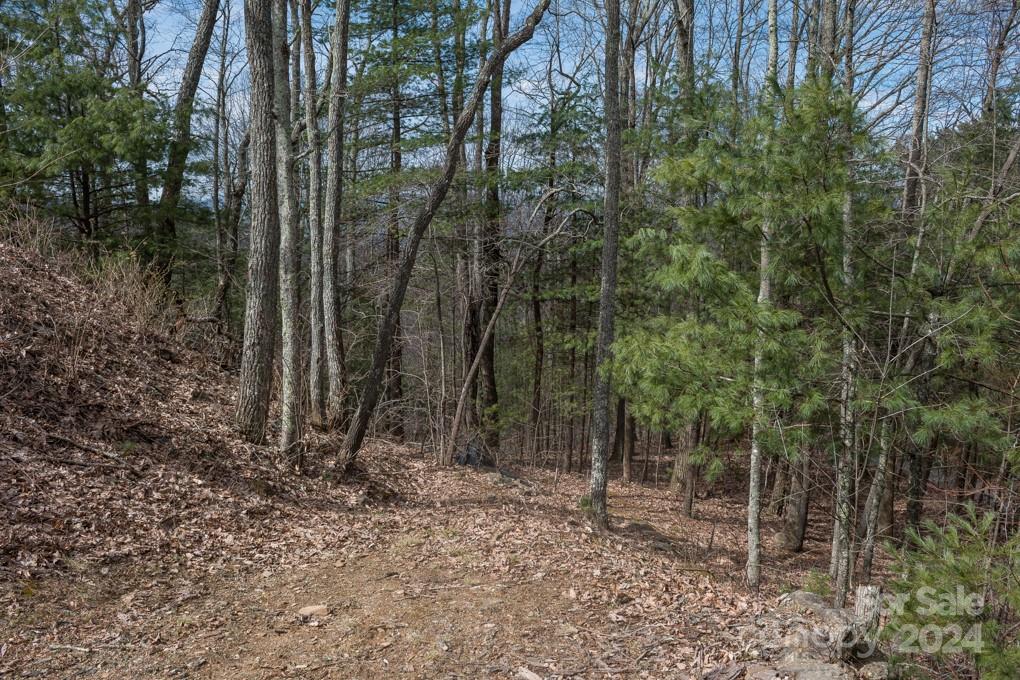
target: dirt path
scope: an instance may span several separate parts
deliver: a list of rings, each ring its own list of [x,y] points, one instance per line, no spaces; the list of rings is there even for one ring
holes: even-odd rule
[[[166,577],[111,574],[76,585],[63,579],[36,586],[29,598],[40,606],[19,608],[14,623],[21,661],[0,666],[11,677],[194,678],[438,678],[689,677],[692,672],[734,659],[747,651],[734,630],[766,607],[770,598],[752,599],[737,584],[741,507],[724,499],[700,503],[700,520],[680,522],[669,494],[633,484],[617,491],[612,508],[618,526],[610,536],[593,535],[575,506],[584,481],[535,471],[527,481],[472,470],[428,469],[429,486],[414,499],[338,518],[366,528],[341,545],[252,564],[240,571]],[[323,606],[327,612],[301,618],[301,608]]]
[[[468,547],[456,557],[454,571],[447,556],[428,552],[428,533],[416,528],[342,565],[322,563],[253,583],[244,605],[230,612],[230,620],[202,646],[189,648],[191,667],[200,666],[199,676],[220,678],[329,677],[368,678],[391,677],[471,677],[514,674],[521,665],[543,666],[555,659],[560,665],[576,657],[581,651],[569,636],[577,631],[579,606],[562,591],[563,583],[541,577],[509,582],[494,575],[475,572],[479,551]],[[323,605],[330,613],[301,620],[297,613],[304,606]]]

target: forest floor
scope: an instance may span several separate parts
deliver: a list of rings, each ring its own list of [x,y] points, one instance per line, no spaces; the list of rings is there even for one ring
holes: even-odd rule
[[[801,586],[827,566],[829,521],[812,521],[805,552],[789,556],[770,543],[775,520],[765,522],[764,590],[752,596],[742,584],[746,505],[738,486],[697,501],[695,519],[681,517],[678,499],[663,485],[610,483],[611,532],[595,534],[577,504],[585,489],[585,476],[523,466],[494,470],[439,467],[420,448],[374,441],[365,448],[352,475],[340,483],[330,480],[331,441],[313,434],[303,475],[279,465],[270,447],[243,443],[230,428],[236,379],[196,346],[211,343],[157,330],[122,290],[83,279],[58,262],[0,244],[0,678],[430,678],[701,677],[702,671],[759,654],[756,617],[774,609],[780,591]]]
[[[743,508],[737,499],[701,500],[696,520],[678,518],[676,501],[666,490],[614,483],[612,496],[613,532],[602,536],[591,532],[576,507],[583,480],[536,470],[512,477],[496,472],[442,468],[391,447],[379,456],[405,456],[401,462],[419,484],[414,494],[348,511],[321,514],[322,527],[303,526],[303,538],[273,556],[255,554],[213,568],[168,570],[166,564],[137,563],[11,583],[2,596],[8,615],[0,631],[4,646],[0,670],[16,677],[199,677],[220,678],[689,677],[731,661],[754,657],[755,640],[744,635],[745,627],[772,605],[779,590],[804,581],[807,567],[825,567],[825,537],[814,537],[807,552],[788,562],[767,560],[768,589],[752,597],[741,584]],[[281,525],[267,543],[292,530]],[[322,608],[302,617],[303,607]],[[339,535],[331,522],[345,525]]]

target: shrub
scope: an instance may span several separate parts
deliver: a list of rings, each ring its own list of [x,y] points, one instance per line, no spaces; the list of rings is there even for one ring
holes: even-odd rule
[[[944,527],[926,521],[921,532],[909,532],[909,544],[898,553],[898,577],[891,582],[888,604],[889,624],[886,631],[898,653],[931,671],[934,677],[970,677],[1000,680],[1013,680],[1020,674],[1020,642],[1016,633],[1020,627],[1020,535],[1003,538],[998,513],[979,513],[970,505],[963,513],[950,515]]]

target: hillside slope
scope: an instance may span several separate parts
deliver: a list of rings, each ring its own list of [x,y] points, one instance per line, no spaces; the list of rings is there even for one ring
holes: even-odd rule
[[[230,428],[235,380],[200,352],[189,350],[169,337],[148,329],[124,297],[105,294],[62,264],[0,242],[0,536],[0,579],[34,577],[55,570],[106,567],[119,562],[143,560],[203,565],[243,558],[250,551],[266,552],[268,535],[279,539],[282,551],[289,540],[280,527],[297,532],[321,517],[304,509],[310,504],[339,512],[365,497],[357,482],[340,488],[278,469],[271,450],[246,444]]]

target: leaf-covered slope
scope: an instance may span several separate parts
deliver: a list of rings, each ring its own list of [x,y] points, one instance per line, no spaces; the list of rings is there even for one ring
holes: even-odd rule
[[[203,565],[285,546],[292,530],[323,517],[301,510],[310,504],[327,511],[346,509],[351,499],[365,497],[358,484],[337,488],[278,470],[270,451],[241,442],[230,427],[235,380],[207,357],[143,326],[124,298],[104,294],[61,263],[0,242],[0,580],[35,575],[45,571],[159,555],[162,562]]]

